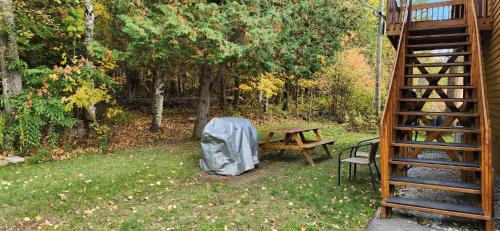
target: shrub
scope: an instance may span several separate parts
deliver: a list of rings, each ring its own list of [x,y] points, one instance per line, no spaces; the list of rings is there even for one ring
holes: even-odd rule
[[[32,164],[38,163],[51,158],[52,156],[52,152],[46,149],[40,149],[34,154],[30,157],[29,156],[28,162]]]
[[[327,95],[330,100],[330,107],[328,110],[333,118],[340,123],[348,123],[354,129],[368,128],[372,126],[372,120],[375,115],[375,109],[373,105],[374,99],[374,87],[373,76],[371,72],[371,68],[362,54],[363,49],[357,48],[351,48],[339,53],[336,57],[336,63],[333,65],[326,65],[313,77],[318,80],[316,84],[320,90],[322,95]],[[322,107],[325,107],[325,100],[322,98],[320,99]]]
[[[14,97],[2,98],[0,102],[12,109],[10,113],[0,116],[0,130],[2,134],[0,138],[0,148],[7,150],[18,150],[25,153],[40,146],[44,141],[51,146],[57,146],[60,138],[66,129],[73,127],[76,123],[78,115],[76,109],[89,109],[101,102],[110,102],[110,92],[115,85],[113,81],[99,69],[93,66],[83,59],[77,60],[72,60],[73,65],[51,69],[44,67],[25,70],[23,74],[24,88],[20,94]]]

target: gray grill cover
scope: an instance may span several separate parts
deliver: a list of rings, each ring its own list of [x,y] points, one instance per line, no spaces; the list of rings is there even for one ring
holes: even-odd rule
[[[258,156],[259,144],[258,142],[257,131],[248,120],[232,117],[214,118],[204,128],[201,140],[202,154],[200,161],[200,168],[207,173],[213,174],[235,176],[252,169],[259,163]]]

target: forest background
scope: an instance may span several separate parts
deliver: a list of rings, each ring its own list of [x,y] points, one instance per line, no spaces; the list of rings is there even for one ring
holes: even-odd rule
[[[91,147],[106,151],[112,148],[125,148],[153,141],[166,140],[180,136],[197,139],[208,120],[215,116],[242,116],[260,123],[292,117],[307,120],[322,120],[340,124],[350,130],[377,130],[378,114],[374,97],[378,17],[366,3],[378,7],[378,1],[304,0],[114,0],[0,0],[0,62],[3,94],[1,99],[0,130],[0,155],[18,154],[34,156],[34,160],[64,157],[78,149]],[[393,63],[394,50],[388,40],[383,41],[382,103],[384,101]]]

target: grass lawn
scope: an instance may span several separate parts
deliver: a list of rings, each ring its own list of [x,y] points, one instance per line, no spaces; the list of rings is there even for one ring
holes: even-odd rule
[[[0,169],[0,229],[29,229],[90,230],[288,230],[361,230],[378,205],[378,193],[373,192],[369,183],[367,169],[360,167],[359,181],[347,182],[347,171],[343,171],[343,186],[337,186],[336,173],[336,160],[323,160],[314,167],[307,165],[301,154],[289,152],[279,157],[275,151],[263,157],[260,168],[238,177],[217,177],[204,175],[198,168],[199,147],[196,142],[185,141],[177,143],[105,154],[89,154],[68,160],[30,165],[7,166]],[[340,149],[361,139],[374,137],[374,134],[351,133],[336,125],[312,124],[294,121],[258,127],[261,140],[266,134],[267,129],[279,127],[321,125],[323,137],[335,139],[334,152],[336,158]],[[317,148],[316,156],[323,155],[323,149]]]

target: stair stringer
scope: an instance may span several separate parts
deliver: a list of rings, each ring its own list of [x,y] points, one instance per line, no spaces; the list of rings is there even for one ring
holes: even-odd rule
[[[480,33],[478,25],[476,9],[473,0],[467,0],[465,5],[467,26],[471,39],[471,69],[472,83],[476,85],[477,89],[476,97],[479,101],[478,111],[480,115],[481,145],[481,189],[482,193],[481,198],[483,211],[485,216],[490,218],[491,223],[493,223],[493,213],[494,173],[492,162],[491,141],[491,131],[489,113],[487,101],[483,59],[482,53]],[[486,227],[488,229],[492,224],[491,224]]]
[[[384,202],[391,197],[392,190],[390,188],[390,176],[391,170],[389,162],[392,156],[394,147],[391,146],[392,142],[395,138],[395,134],[393,129],[395,126],[396,121],[395,112],[397,112],[399,107],[398,100],[400,92],[399,90],[400,86],[404,83],[405,69],[407,37],[409,28],[411,21],[411,10],[412,2],[411,0],[407,0],[405,12],[405,16],[402,23],[402,28],[397,49],[397,53],[396,60],[392,74],[389,93],[384,109],[384,112],[381,119],[380,132],[380,151],[381,155],[380,159],[381,169],[381,183],[382,201]],[[392,209],[389,207],[382,207],[382,211],[381,216],[384,218],[390,217]]]

